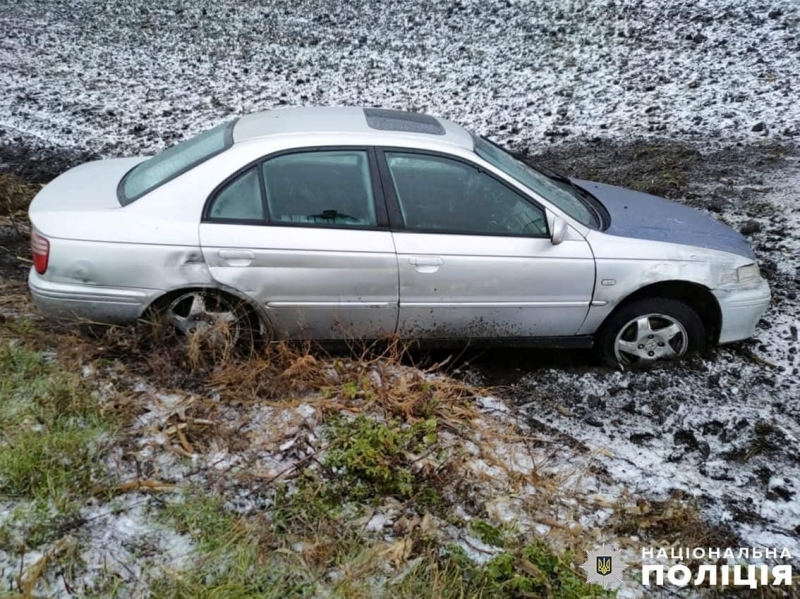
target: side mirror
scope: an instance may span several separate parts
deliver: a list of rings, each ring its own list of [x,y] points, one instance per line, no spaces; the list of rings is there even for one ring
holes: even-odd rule
[[[553,245],[558,245],[564,240],[567,234],[568,228],[567,222],[558,216],[554,216],[553,219],[551,229],[551,241]]]

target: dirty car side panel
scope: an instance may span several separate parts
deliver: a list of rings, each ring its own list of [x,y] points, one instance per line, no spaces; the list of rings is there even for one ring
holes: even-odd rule
[[[175,245],[120,243],[101,241],[70,240],[50,237],[50,257],[46,274],[40,275],[32,269],[29,278],[29,285],[35,303],[44,314],[53,317],[71,317],[93,322],[113,324],[126,324],[135,321],[154,300],[169,290],[192,287],[216,287],[198,247]]]
[[[594,260],[586,241],[577,233],[559,245],[554,245],[547,238],[504,237],[414,233],[394,233],[400,276],[400,314],[398,333],[403,337],[454,338],[481,338],[496,337],[517,338],[574,335],[587,314],[595,278]]]
[[[217,282],[242,291],[264,307],[274,329],[282,337],[314,339],[371,338],[394,333],[397,320],[398,291],[397,262],[391,235],[388,231],[381,231],[203,223],[200,232],[204,255],[212,276]],[[226,251],[238,248],[247,249],[254,257],[246,263],[232,264],[223,257]]]

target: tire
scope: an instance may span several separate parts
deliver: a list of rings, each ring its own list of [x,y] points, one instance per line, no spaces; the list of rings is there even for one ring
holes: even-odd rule
[[[653,297],[635,301],[612,314],[602,326],[595,338],[594,348],[599,358],[606,364],[614,368],[637,368],[646,367],[657,361],[680,358],[693,352],[702,352],[706,345],[706,332],[701,317],[689,306],[680,300]]]

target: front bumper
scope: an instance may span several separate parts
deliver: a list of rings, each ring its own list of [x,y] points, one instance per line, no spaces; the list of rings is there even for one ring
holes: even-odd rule
[[[758,287],[740,290],[717,290],[713,292],[719,303],[722,316],[722,322],[719,341],[720,345],[749,338],[754,336],[756,324],[767,309],[771,298],[771,294],[768,283],[762,279]]]
[[[36,273],[35,269],[31,268],[28,280],[29,288],[35,305],[44,315],[51,318],[75,320],[91,323],[108,324],[132,324],[138,319],[146,307],[158,294],[158,290],[127,288],[112,288],[87,285],[46,281]]]

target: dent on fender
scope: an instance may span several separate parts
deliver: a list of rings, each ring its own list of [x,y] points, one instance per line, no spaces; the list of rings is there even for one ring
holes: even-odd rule
[[[595,291],[595,299],[617,303],[634,291],[653,284],[669,281],[684,281],[694,283],[708,287],[708,281],[718,281],[724,272],[729,272],[734,266],[730,264],[717,264],[706,262],[672,261],[663,261],[651,262],[639,270],[630,270],[630,262],[624,261],[616,261],[612,262],[598,261],[598,281],[614,281],[613,285],[598,285]]]
[[[104,254],[102,258],[91,261],[81,258],[73,259],[69,252],[54,251],[56,259],[52,259],[46,277],[50,281],[98,286],[167,291],[193,285],[216,286],[215,282],[200,249],[181,247],[146,247],[138,255],[136,261],[128,264],[123,268],[116,266],[120,261],[120,250],[117,244],[109,244],[103,250]]]
[[[156,272],[164,272],[162,279],[170,279],[164,281],[165,285],[158,287],[165,289],[176,289],[182,286],[205,285],[215,285],[215,281],[200,249],[194,250],[184,250],[171,252],[167,255],[163,265],[167,269],[152,269]]]
[[[635,271],[630,268],[631,261],[625,259],[597,260],[597,281],[614,280],[615,285],[606,285],[598,284],[595,289],[594,299],[586,318],[577,334],[590,334],[594,332],[619,303],[636,291],[654,284],[670,281],[683,281],[696,284],[708,288],[708,281],[719,281],[722,274],[734,268],[732,263],[722,262],[718,263],[694,261],[662,261],[640,262],[641,268]]]

